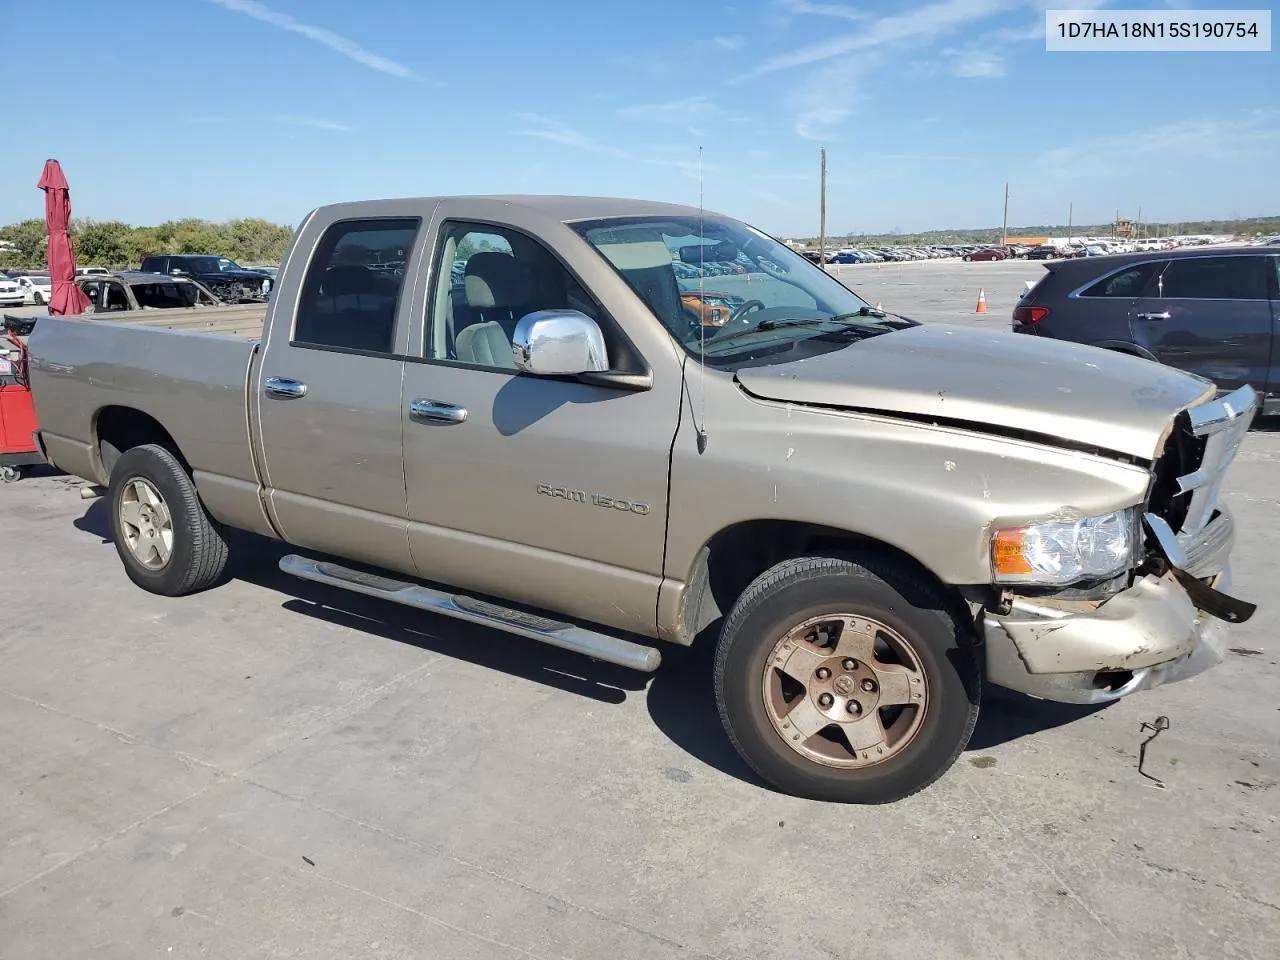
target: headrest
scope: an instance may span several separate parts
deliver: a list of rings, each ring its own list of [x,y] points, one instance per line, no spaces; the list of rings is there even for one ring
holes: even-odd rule
[[[374,273],[363,265],[337,265],[327,269],[324,275],[321,293],[330,297],[370,295],[376,292],[376,279]]]
[[[512,307],[528,304],[531,296],[531,279],[526,267],[509,254],[489,251],[472,254],[468,259],[464,273],[464,287],[468,306],[478,309]]]

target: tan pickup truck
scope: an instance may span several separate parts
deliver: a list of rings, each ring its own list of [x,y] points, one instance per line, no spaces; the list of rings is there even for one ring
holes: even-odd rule
[[[316,209],[297,230],[269,306],[172,318],[152,313],[40,320],[31,339],[31,375],[43,449],[59,468],[108,487],[114,540],[129,578],[155,594],[180,595],[216,584],[228,563],[225,528],[243,528],[296,546],[280,565],[295,576],[491,627],[648,672],[658,669],[661,643],[715,642],[715,697],[729,738],[760,777],[784,792],[829,800],[884,803],[916,792],[947,771],[972,734],[984,683],[1070,703],[1107,701],[1199,672],[1221,659],[1224,623],[1246,619],[1254,608],[1227,595],[1233,524],[1217,493],[1257,404],[1248,388],[1218,399],[1211,383],[1154,363],[1085,346],[909,321],[878,310],[786,246],[733,219],[678,205],[592,198],[468,197],[359,202]],[[742,299],[724,324],[707,328],[683,296],[714,284],[715,293]],[[698,244],[742,273],[677,278],[672,257]]]

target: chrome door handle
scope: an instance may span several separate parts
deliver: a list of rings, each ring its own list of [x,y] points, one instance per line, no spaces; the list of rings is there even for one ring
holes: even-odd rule
[[[1154,321],[1159,320],[1166,320],[1170,319],[1171,315],[1169,312],[1161,312],[1159,313],[1138,313],[1136,316],[1137,319],[1142,320]]]
[[[457,424],[465,422],[468,416],[468,411],[464,408],[456,405],[430,399],[419,398],[412,401],[410,405],[410,418],[416,421],[436,423]]]
[[[295,399],[304,397],[307,392],[306,384],[289,378],[269,377],[264,380],[264,389],[268,396],[278,399]]]

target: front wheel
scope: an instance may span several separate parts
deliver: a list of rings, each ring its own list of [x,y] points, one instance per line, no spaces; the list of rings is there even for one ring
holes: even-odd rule
[[[34,305],[41,306],[45,304],[45,299],[41,293],[38,292],[33,295]]]
[[[728,735],[741,756],[765,781],[783,792],[817,800],[872,804],[896,801],[925,788],[949,769],[970,739],[979,711],[980,681],[971,628],[939,586],[900,561],[874,554],[857,558],[811,557],[786,561],[765,572],[749,586],[726,619],[717,650],[715,676],[717,705]]]

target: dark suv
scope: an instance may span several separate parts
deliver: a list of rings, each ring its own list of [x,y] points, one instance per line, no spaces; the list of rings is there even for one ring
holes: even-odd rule
[[[144,257],[139,272],[188,276],[202,283],[222,300],[233,303],[264,298],[269,294],[272,284],[271,276],[263,271],[247,270],[229,258],[211,255],[186,254],[182,255],[155,255]]]
[[[1045,276],[1020,299],[1013,312],[1013,332],[1058,338],[1131,353],[1203,376],[1227,391],[1249,383],[1263,394],[1263,413],[1280,413],[1280,356],[1275,356],[1275,333],[1280,324],[1280,254],[1268,247],[1202,247],[1047,262]]]

